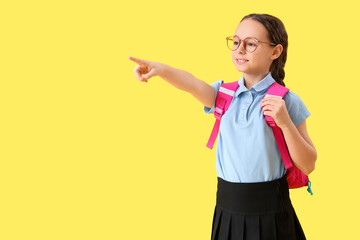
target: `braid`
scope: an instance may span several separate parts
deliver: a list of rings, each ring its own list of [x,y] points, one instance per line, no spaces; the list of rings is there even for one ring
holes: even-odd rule
[[[270,71],[272,76],[275,80],[278,83],[283,86],[285,86],[284,80],[285,74],[283,61],[279,60],[280,59],[275,59],[271,65],[270,67]]]

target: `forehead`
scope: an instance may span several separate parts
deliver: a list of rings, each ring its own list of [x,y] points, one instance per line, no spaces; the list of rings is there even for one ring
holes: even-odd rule
[[[247,37],[254,37],[260,40],[264,40],[263,41],[268,39],[267,34],[268,34],[266,28],[259,22],[255,20],[251,19],[246,19],[241,22],[240,22],[235,31],[235,35],[239,36],[242,40],[243,39]]]

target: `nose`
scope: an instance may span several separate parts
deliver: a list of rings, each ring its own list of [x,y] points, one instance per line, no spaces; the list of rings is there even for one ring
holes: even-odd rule
[[[246,50],[245,52],[244,43],[244,41],[240,41],[240,44],[236,50],[237,51],[242,54],[245,54]]]

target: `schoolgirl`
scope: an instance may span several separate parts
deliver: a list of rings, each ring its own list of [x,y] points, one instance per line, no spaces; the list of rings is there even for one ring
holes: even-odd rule
[[[220,126],[216,152],[217,189],[216,202],[213,218],[211,240],[243,240],[258,239],[279,240],[306,239],[300,223],[290,200],[285,168],[271,128],[267,124],[264,118],[264,114],[273,117],[276,123],[282,130],[289,152],[294,164],[308,176],[314,169],[317,156],[316,150],[307,132],[306,125],[306,119],[310,114],[300,97],[293,92],[288,92],[283,99],[272,97],[264,98],[266,92],[275,81],[284,86],[284,68],[287,56],[288,39],[284,24],[277,18],[267,14],[249,14],[242,19],[236,29],[234,35],[227,37],[227,47],[231,50],[233,63],[238,71],[243,73],[233,99],[228,110],[222,117]],[[223,81],[219,80],[210,85],[187,72],[162,63],[135,58],[128,56],[130,60],[138,63],[134,70],[135,77],[140,81],[147,82],[149,78],[157,75],[181,90],[189,92],[204,105],[204,111],[208,114],[214,112],[216,96]]]

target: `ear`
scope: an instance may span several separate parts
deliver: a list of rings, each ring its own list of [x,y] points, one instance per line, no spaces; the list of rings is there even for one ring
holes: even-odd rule
[[[272,52],[271,59],[274,60],[278,58],[281,54],[283,50],[283,46],[280,44],[279,44],[275,46]]]

